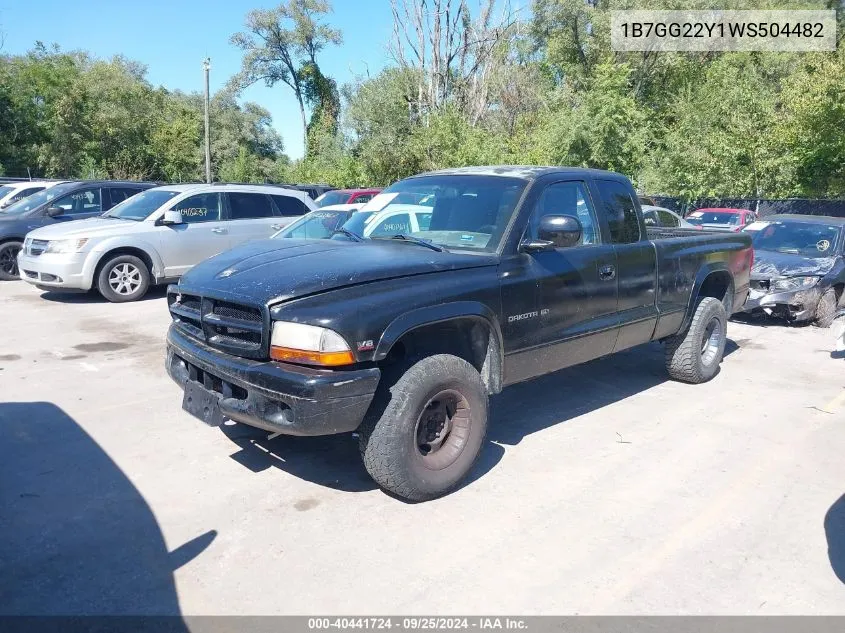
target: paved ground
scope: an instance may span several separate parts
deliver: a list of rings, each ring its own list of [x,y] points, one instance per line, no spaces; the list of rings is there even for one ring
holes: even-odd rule
[[[258,440],[241,428],[210,429],[180,411],[180,391],[163,373],[163,337],[169,320],[162,291],[137,304],[112,305],[93,297],[45,295],[21,283],[0,284],[0,613],[178,613],[189,614],[296,613],[701,614],[845,613],[845,360],[831,357],[831,333],[817,329],[731,323],[729,352],[719,376],[708,385],[690,386],[665,381],[660,347],[652,345],[512,388],[493,400],[490,439],[470,484],[446,498],[417,506],[400,502],[375,489],[360,464],[352,437]]]

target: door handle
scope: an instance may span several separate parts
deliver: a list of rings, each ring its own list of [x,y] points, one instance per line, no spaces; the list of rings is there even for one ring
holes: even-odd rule
[[[282,225],[278,224],[275,224],[271,225],[271,228],[275,230],[279,230],[283,228]]]
[[[222,228],[215,228],[211,229],[212,232],[218,234],[224,234],[226,233],[226,229]]]
[[[616,274],[615,266],[611,265],[604,265],[599,268],[599,276],[600,280],[608,281],[614,279]]]

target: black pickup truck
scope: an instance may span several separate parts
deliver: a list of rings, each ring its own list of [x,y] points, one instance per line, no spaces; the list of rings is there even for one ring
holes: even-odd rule
[[[226,418],[275,433],[310,436],[358,431],[365,467],[379,485],[404,499],[426,500],[455,488],[477,460],[486,432],[489,396],[509,385],[654,340],[665,341],[667,370],[672,378],[692,383],[706,382],[717,373],[725,345],[727,319],[745,303],[753,254],[750,235],[678,230],[647,232],[634,189],[625,177],[610,172],[558,167],[472,167],[434,172],[402,180],[379,194],[364,207],[377,222],[389,216],[397,234],[366,238],[347,230],[328,240],[275,239],[249,243],[202,262],[167,291],[172,321],[168,334],[166,368],[184,391],[182,407],[214,427]]]

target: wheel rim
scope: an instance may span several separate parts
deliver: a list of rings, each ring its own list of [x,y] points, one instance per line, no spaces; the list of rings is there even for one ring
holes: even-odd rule
[[[471,409],[467,399],[455,390],[443,390],[429,399],[418,418],[415,430],[415,441],[417,454],[428,469],[437,470],[446,468],[456,462],[469,440],[471,424]]]
[[[17,276],[19,273],[17,262],[17,256],[20,250],[20,248],[12,246],[7,246],[7,247],[0,249],[0,270],[8,275]]]
[[[701,353],[701,358],[704,365],[710,365],[718,356],[722,336],[719,318],[714,317],[708,324],[706,329],[702,338]]]
[[[133,294],[140,288],[142,281],[141,271],[135,265],[128,263],[119,263],[110,270],[108,280],[109,285],[114,292],[121,295],[129,295]]]

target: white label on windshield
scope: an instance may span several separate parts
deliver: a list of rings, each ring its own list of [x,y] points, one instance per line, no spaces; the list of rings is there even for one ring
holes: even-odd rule
[[[757,231],[761,230],[765,228],[771,224],[771,222],[758,221],[750,224],[745,227],[744,231]]]
[[[374,197],[361,208],[362,211],[379,211],[385,208],[398,194],[398,192],[391,193],[382,193],[378,194]]]

